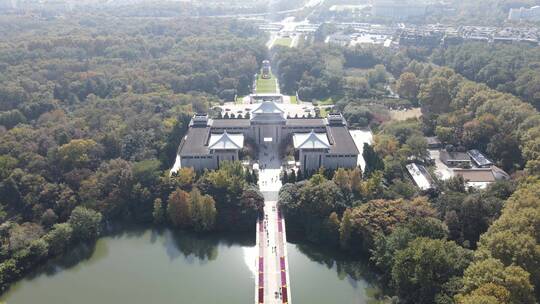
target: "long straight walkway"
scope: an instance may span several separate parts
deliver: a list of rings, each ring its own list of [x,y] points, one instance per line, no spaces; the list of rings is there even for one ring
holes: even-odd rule
[[[278,194],[281,184],[279,177],[281,170],[281,165],[278,154],[278,149],[277,145],[266,145],[261,148],[259,159],[261,166],[259,170],[259,187],[265,198],[264,215],[257,223],[257,244],[259,251],[257,264],[258,274],[256,280],[255,303],[291,303],[290,289],[286,243],[285,222],[280,213],[277,207]]]

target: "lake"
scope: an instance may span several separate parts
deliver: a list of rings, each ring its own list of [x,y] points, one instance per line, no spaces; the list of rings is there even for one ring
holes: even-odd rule
[[[154,229],[140,229],[122,232],[100,238],[93,246],[79,246],[63,257],[50,262],[14,285],[0,299],[8,304],[19,304],[38,303],[42,304],[75,303],[79,304],[116,303],[144,304],[153,303],[187,303],[191,304],[230,303],[254,303],[254,267],[256,253],[254,239],[217,236],[212,237]],[[366,279],[371,276],[362,263],[337,258],[314,247],[289,243],[288,247],[292,300],[294,304],[339,303],[371,303],[369,295],[376,291]]]

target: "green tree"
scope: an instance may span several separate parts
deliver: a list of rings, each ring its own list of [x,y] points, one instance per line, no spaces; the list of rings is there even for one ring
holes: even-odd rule
[[[167,211],[169,218],[174,226],[179,227],[183,227],[188,228],[192,223],[192,208],[190,200],[190,196],[187,192],[180,189],[177,189],[169,195]]]
[[[452,278],[461,276],[466,268],[472,260],[472,253],[450,241],[439,240],[435,240],[427,238],[417,238],[409,243],[408,248],[397,251],[392,269],[392,283],[401,299],[406,303],[433,303],[435,296],[442,290],[442,285],[448,282]]]
[[[0,289],[5,291],[9,284],[10,283],[19,277],[21,273],[21,271],[17,266],[17,262],[13,259],[8,259],[1,263],[0,264]]]
[[[351,215],[351,210],[347,208],[343,214],[339,230],[340,238],[340,242],[341,248],[346,249],[348,248],[350,241],[353,227]]]
[[[380,234],[376,236],[372,253],[371,259],[375,264],[383,273],[386,280],[390,280],[391,272],[396,254],[397,251],[405,249],[411,241],[419,237],[425,237],[433,239],[442,239],[446,238],[448,231],[447,227],[438,219],[430,217],[417,217],[419,218],[414,218],[409,222],[398,225],[389,235]]]
[[[397,82],[396,87],[397,94],[401,97],[410,100],[415,101],[418,95],[419,87],[418,81],[415,74],[410,72],[406,72],[401,74]]]
[[[42,214],[41,219],[41,221],[42,225],[48,228],[49,228],[54,224],[55,224],[58,219],[58,217],[52,209],[48,209]]]
[[[533,287],[529,279],[530,274],[518,266],[511,266],[505,267],[501,261],[491,258],[472,263],[465,271],[463,279],[463,289],[461,294],[456,297],[457,301],[465,303],[478,296],[494,296],[503,303],[513,304],[524,303],[522,304],[536,303]],[[504,290],[504,297],[498,296],[492,292],[492,288],[486,290],[486,286],[496,287]]]
[[[384,163],[383,161],[374,150],[372,146],[366,143],[364,143],[362,155],[365,161],[364,176],[367,178],[371,176],[375,171],[380,171],[384,170]]]
[[[57,255],[65,252],[72,240],[73,229],[69,223],[63,223],[59,224],[55,224],[51,230],[44,236],[45,240],[49,243],[49,249],[52,255]]]
[[[103,153],[103,148],[93,140],[89,139],[76,139],[58,148],[57,156],[58,156],[59,165],[67,171],[77,168],[96,168]]]
[[[96,173],[91,176],[82,183],[80,190],[80,196],[88,205],[98,210],[108,218],[120,217],[124,217],[133,211],[132,206],[135,200],[135,194],[133,172],[131,163],[122,159],[114,159],[109,161],[102,163]]]
[[[429,157],[428,146],[426,139],[422,136],[417,135],[413,135],[407,139],[406,144],[410,150],[412,155],[413,156],[418,159],[423,160],[428,158]]]
[[[209,231],[213,230],[216,222],[217,212],[214,199],[208,195],[203,196],[201,213],[200,228],[201,231]]]
[[[540,235],[540,202],[538,198],[540,195],[540,180],[537,178],[532,178],[522,181],[520,186],[505,203],[501,216],[497,220],[493,222],[486,233],[481,236],[477,252],[478,256],[483,259],[492,258],[498,259],[506,266],[514,265],[519,266],[530,274],[530,280],[536,290],[540,285],[540,252],[538,249],[538,235]]]
[[[153,214],[154,223],[159,224],[157,225],[164,223],[165,219],[165,213],[162,200],[160,198],[156,198],[154,201],[153,206],[153,211],[152,216]]]
[[[424,114],[429,115],[443,113],[448,112],[450,105],[451,100],[450,89],[450,85],[447,79],[440,77],[432,77],[428,83],[422,85],[419,94],[419,98]]]
[[[95,211],[84,207],[79,206],[75,208],[72,212],[68,221],[73,230],[73,239],[77,241],[87,241],[96,239],[100,232],[100,228],[102,217],[101,213]]]

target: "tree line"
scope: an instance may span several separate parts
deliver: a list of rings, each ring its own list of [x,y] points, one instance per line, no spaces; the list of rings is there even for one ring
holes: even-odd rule
[[[537,63],[540,62],[540,48],[537,46],[531,46],[525,43],[519,44],[496,44],[490,45],[483,43],[464,43],[455,46],[451,46],[447,48],[440,48],[434,51],[432,55],[432,59],[434,63],[450,67],[467,78],[474,81],[484,83],[490,87],[499,91],[513,94],[533,105],[536,109],[540,109],[540,68]]]

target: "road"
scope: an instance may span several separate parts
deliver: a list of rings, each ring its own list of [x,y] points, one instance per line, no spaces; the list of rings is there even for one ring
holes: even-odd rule
[[[236,14],[222,15],[206,16],[204,17],[225,18],[247,18],[264,17],[274,15],[283,15],[295,13],[303,10],[307,8],[313,8],[322,4],[325,0],[309,0],[302,6],[298,8],[286,10],[278,11],[270,11],[262,13],[256,13]]]
[[[279,177],[281,170],[281,163],[279,157],[277,145],[266,145],[261,149],[259,159],[259,187],[265,198],[264,215],[257,224],[257,245],[259,252],[256,263],[258,276],[256,280],[255,296],[255,303],[291,303],[290,286],[288,271],[288,261],[286,247],[286,242],[285,221],[281,216],[277,206],[278,194],[281,184]]]
[[[349,131],[359,151],[358,161],[357,165],[358,164],[364,172],[365,169],[365,161],[362,155],[364,143],[371,145],[373,140],[373,135],[370,129],[361,129],[359,130],[351,130]]]

